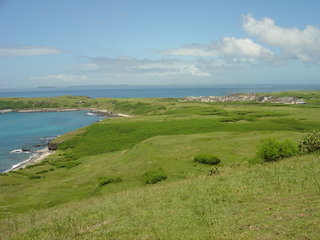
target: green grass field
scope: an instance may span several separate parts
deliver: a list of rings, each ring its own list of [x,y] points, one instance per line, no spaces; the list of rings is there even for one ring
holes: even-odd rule
[[[99,108],[121,113],[132,114],[132,118],[111,118],[54,139],[59,144],[57,152],[42,162],[23,169],[0,175],[0,239],[317,239],[320,235],[320,201],[320,182],[318,177],[320,170],[320,157],[318,153],[293,157],[270,163],[263,163],[255,157],[262,140],[268,138],[297,140],[314,130],[320,129],[319,92],[294,92],[290,93],[276,93],[280,96],[297,96],[305,98],[308,104],[298,105],[235,103],[197,103],[179,102],[175,99],[93,99],[82,97],[71,97],[18,99],[0,98],[0,108],[28,108],[55,107]],[[198,154],[213,154],[222,159],[212,177],[207,175],[212,166],[195,162],[192,157]],[[160,168],[166,173],[167,179],[153,185],[145,185],[144,174]],[[100,179],[122,179],[103,184]]]

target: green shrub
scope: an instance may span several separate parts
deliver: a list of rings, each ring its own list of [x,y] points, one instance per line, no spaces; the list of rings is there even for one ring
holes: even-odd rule
[[[28,178],[31,179],[39,179],[42,177],[38,175],[29,174],[31,175],[28,175]]]
[[[26,166],[27,169],[36,168],[34,167],[42,166],[46,163],[42,161],[41,162],[33,164]]]
[[[281,142],[276,140],[272,138],[268,138],[270,139],[265,139],[261,145],[260,144],[259,149],[257,155],[266,162],[275,161],[286,157],[290,157],[296,155],[298,152],[298,148],[296,143],[291,140],[285,140]]]
[[[199,154],[193,157],[194,162],[195,161],[203,164],[213,165],[217,165],[216,164],[220,163],[220,159],[216,156],[211,154]]]
[[[147,184],[154,184],[163,180],[167,179],[167,175],[165,171],[161,168],[157,169],[148,171],[143,174],[144,182]]]
[[[42,170],[35,173],[37,174],[41,174],[46,173],[50,170],[47,169],[46,170]]]
[[[310,153],[315,152],[320,150],[320,132],[319,130],[311,133],[306,136],[298,141],[298,147],[300,152],[303,153]]]
[[[39,174],[46,173],[50,171],[54,171],[54,168],[49,168],[51,169],[47,169],[36,172],[36,174]]]
[[[69,169],[77,166],[82,163],[78,161],[53,161],[55,162],[50,162],[49,164],[58,168],[65,168]]]
[[[100,177],[98,180],[98,184],[100,187],[111,183],[121,182],[122,180],[122,178],[118,177],[112,177],[108,176],[110,177]]]

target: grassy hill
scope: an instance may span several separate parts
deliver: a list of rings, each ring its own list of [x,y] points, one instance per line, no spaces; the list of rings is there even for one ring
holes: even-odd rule
[[[320,183],[317,176],[320,170],[320,154],[298,156],[267,164],[256,158],[257,148],[265,138],[297,140],[313,130],[320,129],[319,106],[320,92],[298,92],[289,94],[311,100],[310,104],[300,105],[233,103],[182,103],[175,99],[93,99],[82,97],[71,97],[18,99],[0,98],[0,105],[2,109],[14,106],[36,106],[40,103],[53,104],[57,107],[99,108],[134,115],[130,118],[112,118],[64,135],[54,140],[58,144],[58,150],[44,161],[21,170],[0,175],[0,235],[0,239],[184,239],[313,239],[320,235],[319,222],[319,205]],[[194,156],[201,153],[213,154],[221,159],[217,169],[219,173],[208,177],[208,171],[213,167],[192,161]],[[167,175],[165,180],[152,186],[146,185],[144,178],[146,172],[156,171],[160,168]],[[119,180],[106,183],[106,179]]]
[[[14,217],[9,214],[7,218],[1,221],[0,228],[3,239],[172,239],[318,239],[320,232],[320,204],[319,199],[320,189],[319,172],[320,166],[319,155],[308,155],[262,165],[256,165],[250,168],[240,165],[224,167],[219,175],[211,176],[192,176],[185,180],[180,180],[173,182],[164,182],[157,185],[142,187],[96,197],[81,201],[77,201],[40,211],[34,211]]]

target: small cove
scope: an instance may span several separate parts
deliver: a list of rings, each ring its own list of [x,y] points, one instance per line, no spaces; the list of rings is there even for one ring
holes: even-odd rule
[[[90,114],[90,116],[87,111],[72,111],[68,112],[43,112],[23,113],[13,112],[2,114],[0,114],[0,172],[3,172],[9,169],[13,166],[29,158],[35,151],[46,147],[46,144],[52,139],[57,136],[91,124],[102,119],[103,117]]]

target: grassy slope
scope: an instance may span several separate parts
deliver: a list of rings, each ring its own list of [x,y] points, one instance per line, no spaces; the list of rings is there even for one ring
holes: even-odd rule
[[[269,137],[298,139],[307,131],[320,128],[318,104],[320,92],[314,92],[309,95],[305,93],[291,93],[303,95],[314,102],[306,106],[270,104],[232,104],[179,103],[174,99],[85,99],[86,104],[95,107],[120,112],[134,114],[135,118],[120,118],[107,120],[63,136],[55,141],[62,142],[59,151],[37,166],[12,173],[0,177],[0,217],[4,218],[4,226],[11,230],[15,228],[30,230],[29,237],[43,234],[41,238],[59,238],[59,234],[70,234],[71,239],[79,235],[79,239],[106,236],[111,240],[114,233],[114,239],[156,239],[181,239],[185,238],[194,239],[208,239],[212,236],[229,239],[235,233],[246,232],[238,237],[242,239],[259,237],[267,239],[273,239],[286,234],[273,232],[264,226],[275,226],[276,222],[263,220],[263,214],[267,213],[264,208],[261,215],[257,216],[257,222],[266,222],[260,226],[240,224],[254,217],[260,206],[271,204],[275,206],[285,199],[294,199],[293,211],[302,211],[308,205],[311,210],[316,210],[313,206],[319,183],[309,180],[306,188],[296,186],[296,182],[306,178],[304,169],[295,169],[313,163],[315,167],[306,166],[310,171],[311,176],[319,172],[318,156],[302,157],[294,161],[293,175],[286,173],[291,162],[284,161],[283,165],[275,164],[260,167],[248,168],[250,160],[254,155],[260,140]],[[204,177],[210,168],[193,162],[192,156],[202,152],[213,153],[223,159],[220,168],[223,174],[216,178]],[[162,166],[168,174],[168,179],[158,187],[145,187],[142,178],[142,173]],[[42,102],[58,102],[56,107],[73,107],[79,101],[79,97],[60,97],[52,99],[4,99],[24,104],[26,100],[35,104]],[[220,182],[232,192],[239,193],[241,201],[225,200],[219,205],[210,194],[205,194],[205,189],[219,189],[218,193],[229,200],[230,196],[217,186]],[[276,180],[267,182],[268,174],[261,180],[255,178],[259,175],[264,175],[265,169],[275,172],[272,178],[277,179],[277,185],[285,184],[284,179],[289,183],[285,188],[296,189],[281,197],[281,187],[278,192],[271,188]],[[38,216],[45,229],[52,228],[47,235],[39,228],[32,230],[31,225],[18,223],[30,218],[34,222],[34,213]],[[311,225],[309,237],[318,232],[312,226],[313,218],[299,222],[296,217],[292,217],[292,224],[287,226],[292,235],[294,226],[299,227],[303,224]],[[98,176],[118,176],[123,178],[123,182],[98,187]],[[104,229],[105,222],[110,222],[109,216],[117,222],[108,233]],[[128,199],[133,199],[132,206],[140,213],[136,216],[126,206]],[[63,214],[69,208],[85,208],[79,215],[74,211]],[[238,210],[239,229],[230,212]],[[179,229],[189,224],[198,229],[193,232]],[[20,216],[13,213],[28,212],[33,209],[42,209],[38,212]],[[67,207],[62,206],[53,211],[44,209],[66,203],[71,202]],[[191,204],[186,206],[176,193],[181,193]],[[288,214],[288,205],[278,209],[281,214]],[[98,214],[97,219],[91,213],[111,211],[110,215]],[[128,212],[128,216],[116,216],[117,212]],[[61,216],[63,220],[56,220],[52,213]],[[144,231],[139,231],[143,223],[148,226]],[[259,199],[254,198],[257,192],[263,192]],[[152,211],[154,206],[158,209],[158,203],[162,206],[157,212]],[[58,167],[67,164],[71,165],[71,169]],[[206,201],[213,201],[208,208],[204,206]],[[199,211],[191,207],[192,203],[200,207]],[[170,219],[163,222],[157,215]],[[245,183],[242,187],[236,184],[237,178],[241,179],[238,184]],[[93,201],[93,208],[87,207],[88,202]],[[139,198],[145,199],[143,204],[139,203]],[[178,202],[171,200],[166,195],[171,196]],[[303,236],[301,231],[296,232],[300,234],[293,237]],[[197,185],[196,189],[191,188],[193,183]],[[216,214],[221,221],[213,218]],[[224,225],[231,223],[230,229]],[[273,190],[277,196],[273,199]],[[174,208],[178,212],[173,216]],[[224,185],[225,180],[231,184]],[[78,204],[73,200],[81,200]],[[119,200],[122,204],[114,204]],[[277,167],[283,166],[283,171]],[[307,200],[303,203],[301,197]],[[239,218],[244,214],[244,220]],[[175,230],[181,234],[175,235]],[[260,186],[255,184],[260,181]],[[76,226],[72,226],[75,220]],[[42,177],[38,179],[33,176]]]
[[[1,185],[0,202],[3,208],[13,211],[23,212],[27,211],[31,208],[41,208],[50,207],[65,202],[73,200],[86,198],[108,192],[109,193],[116,192],[135,187],[144,186],[142,175],[146,171],[161,167],[167,172],[169,177],[166,181],[173,181],[189,177],[192,175],[205,175],[211,167],[200,164],[197,164],[192,161],[192,156],[198,153],[214,153],[222,159],[222,165],[229,166],[233,164],[239,164],[246,161],[255,154],[256,146],[261,139],[271,136],[279,138],[298,138],[302,133],[286,132],[280,132],[276,133],[268,132],[260,133],[254,132],[244,134],[234,133],[215,133],[188,135],[164,136],[151,138],[140,143],[128,150],[85,157],[81,159],[82,164],[76,167],[70,169],[58,168],[54,171],[41,174],[42,179],[29,179],[25,175],[13,173],[1,177]],[[123,178],[123,182],[115,184],[102,188],[98,188],[98,176],[117,176]],[[41,165],[41,166],[30,169],[19,171],[18,172],[33,174],[47,168],[51,168],[52,166]]]
[[[318,239],[320,232],[320,204],[319,200],[320,190],[320,182],[318,176],[320,168],[319,155],[309,155],[284,160],[274,163],[262,165],[256,165],[250,168],[243,166],[224,167],[220,175],[195,177],[173,182],[164,182],[159,184],[89,199],[84,201],[71,203],[50,209],[21,215],[16,218],[8,218],[1,221],[0,230],[4,239],[47,239],[194,239]]]

